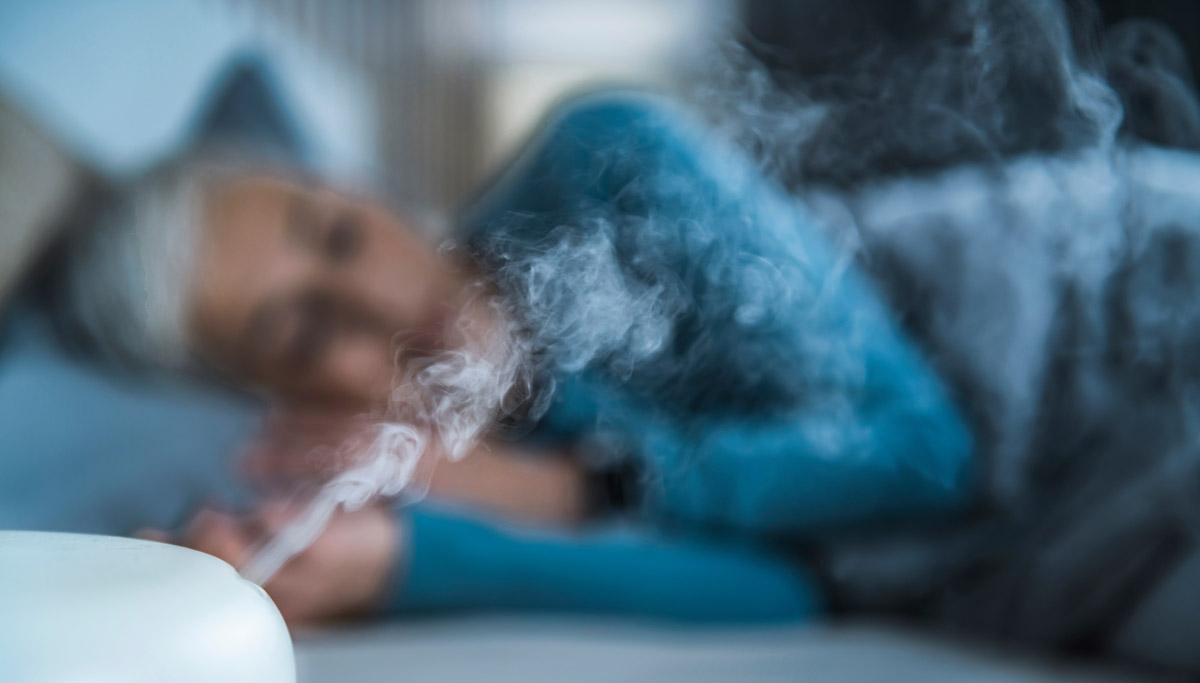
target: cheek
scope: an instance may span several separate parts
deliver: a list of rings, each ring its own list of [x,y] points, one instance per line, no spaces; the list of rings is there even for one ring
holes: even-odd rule
[[[390,341],[378,335],[361,334],[343,339],[333,349],[327,366],[331,384],[337,387],[337,393],[365,406],[378,407],[385,402],[390,391],[394,374],[394,361]]]
[[[369,309],[379,322],[391,327],[391,333],[400,333],[411,327],[422,323],[432,304],[445,296],[447,276],[435,252],[428,246],[400,227],[389,225],[375,225],[370,233],[372,237],[367,248],[346,278],[344,285],[352,290],[348,293],[353,300]]]

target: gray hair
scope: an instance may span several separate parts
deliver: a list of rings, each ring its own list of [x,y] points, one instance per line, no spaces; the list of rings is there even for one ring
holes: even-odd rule
[[[205,198],[217,185],[252,176],[270,176],[305,186],[316,184],[354,191],[390,205],[385,191],[369,179],[361,178],[351,185],[333,183],[323,174],[294,160],[262,148],[207,147],[180,155],[116,189],[114,200],[64,247],[64,276],[59,285],[59,313],[68,329],[107,359],[134,367],[180,370],[190,367],[187,299],[194,275],[194,257],[201,226],[205,220]],[[407,207],[421,217],[419,225],[440,225],[437,214],[420,207]]]
[[[140,367],[183,369],[190,359],[187,335],[187,294],[192,282],[195,249],[200,225],[204,220],[204,199],[216,181],[253,173],[249,166],[197,155],[181,158],[155,168],[118,189],[113,203],[67,245],[63,311],[74,331],[109,360]]]

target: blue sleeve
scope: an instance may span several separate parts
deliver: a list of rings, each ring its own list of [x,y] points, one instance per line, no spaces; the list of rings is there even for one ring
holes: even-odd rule
[[[661,425],[648,425],[639,436],[640,458],[645,465],[644,513],[660,523],[708,526],[791,537],[818,538],[839,530],[872,529],[955,511],[966,503],[970,494],[969,439],[953,413],[937,407],[913,408],[902,396],[857,406],[855,417],[802,415],[778,421],[718,423],[684,433]]]
[[[680,424],[659,420],[607,387],[572,382],[563,385],[568,402],[576,391],[600,403],[610,427],[616,423],[625,435],[622,445],[641,468],[641,516],[652,526],[709,530],[798,539],[818,539],[838,531],[879,529],[961,511],[972,497],[975,475],[969,433],[941,390],[911,357],[899,357],[886,370],[896,376],[877,380],[873,396],[861,398],[850,410],[808,410],[778,419],[719,419]]]
[[[399,561],[395,590],[385,608],[396,613],[477,610],[565,612],[702,621],[746,622],[805,619],[819,612],[821,603],[816,586],[800,567],[743,544],[660,538],[630,528],[572,532],[537,530],[497,525],[461,513],[422,505],[401,512],[407,522],[406,549]]]

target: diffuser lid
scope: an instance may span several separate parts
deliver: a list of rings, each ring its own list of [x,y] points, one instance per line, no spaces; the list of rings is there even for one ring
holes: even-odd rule
[[[183,683],[221,681],[227,683],[295,683],[294,662],[290,638],[279,612],[261,588],[242,579],[231,566],[213,557],[180,547],[125,538],[38,532],[0,532],[0,680],[30,683],[54,683],[85,680],[96,683]]]

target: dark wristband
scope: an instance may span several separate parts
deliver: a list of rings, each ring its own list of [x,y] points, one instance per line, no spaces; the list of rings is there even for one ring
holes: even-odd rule
[[[621,461],[590,472],[585,476],[584,489],[586,512],[589,518],[619,516],[635,508],[641,500],[640,470],[632,461]]]

